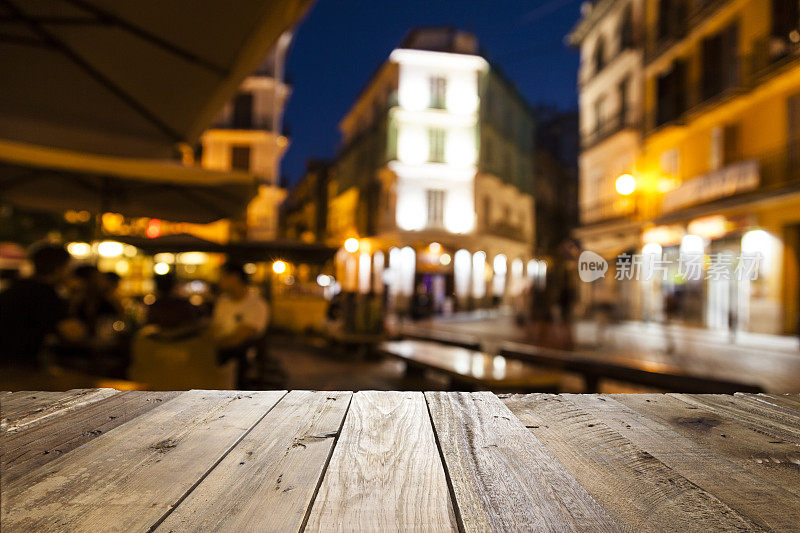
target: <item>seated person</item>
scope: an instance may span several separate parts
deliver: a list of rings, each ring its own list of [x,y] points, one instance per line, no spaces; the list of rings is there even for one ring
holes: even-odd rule
[[[248,352],[263,335],[266,330],[269,318],[269,306],[261,295],[249,286],[249,277],[240,264],[229,262],[223,266],[219,284],[221,294],[214,308],[212,323],[221,363],[233,359],[239,361],[241,377],[243,373],[243,368],[248,358]]]
[[[196,306],[175,294],[175,279],[172,274],[156,276],[157,299],[147,309],[147,325],[138,332],[133,341],[132,350],[132,362],[129,372],[129,379],[146,384],[150,390],[223,389],[235,388],[236,365],[234,361],[218,365],[216,348],[213,335]]]
[[[40,367],[39,354],[48,335],[57,335],[63,339],[72,342],[79,340],[85,335],[85,329],[80,322],[67,318],[67,303],[59,296],[58,289],[69,277],[70,255],[62,246],[47,244],[35,249],[31,255],[34,272],[32,277],[16,280],[0,294],[0,366],[33,370]]]

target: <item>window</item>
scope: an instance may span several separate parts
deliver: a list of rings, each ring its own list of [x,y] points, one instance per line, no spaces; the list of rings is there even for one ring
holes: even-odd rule
[[[250,146],[234,145],[231,151],[231,168],[238,170],[248,171],[250,167]]]
[[[680,36],[684,28],[684,24],[686,16],[686,0],[660,0],[659,4],[658,19],[658,35],[659,39],[663,40],[675,38]]]
[[[235,98],[233,104],[233,127],[237,129],[248,129],[252,127],[252,111],[253,97],[251,93],[239,93]]]
[[[772,15],[771,36],[781,39],[791,41],[791,34],[800,30],[800,6],[797,0],[772,0]]]
[[[620,45],[621,50],[625,50],[631,48],[635,45],[634,38],[634,30],[633,21],[632,6],[629,5],[625,8],[620,29]]]
[[[434,162],[444,162],[445,140],[445,131],[441,128],[430,128],[428,132],[429,134],[429,161]]]
[[[679,60],[674,63],[669,71],[659,76],[657,80],[657,96],[656,125],[659,126],[676,119],[685,111],[686,81],[686,61]]]
[[[723,129],[717,125],[711,132],[711,140],[709,164],[710,170],[718,170],[723,164]]]
[[[430,228],[439,228],[443,226],[444,214],[444,203],[445,191],[441,190],[426,190],[427,206],[427,226]]]
[[[787,100],[787,121],[788,157],[789,168],[796,169],[800,164],[800,93],[796,93],[789,96]]]
[[[602,130],[604,126],[605,116],[605,97],[601,96],[596,100],[594,105],[595,125],[595,131],[598,132]]]
[[[740,130],[740,123],[733,123],[725,126],[723,132],[723,164],[727,165],[740,160],[741,159]]]
[[[431,107],[438,109],[442,109],[445,107],[446,83],[446,78],[439,76],[435,76],[430,78]]]
[[[737,161],[741,159],[740,138],[740,125],[737,123],[725,125],[724,127],[717,126],[713,128],[711,134],[710,169],[715,170]]]
[[[593,56],[593,66],[595,74],[599,73],[605,65],[605,46],[604,41],[601,36],[596,43]]]
[[[624,126],[628,124],[629,120],[628,113],[629,115],[629,95],[630,79],[626,78],[620,82],[618,87],[619,95],[619,117],[620,126]]]
[[[710,99],[728,89],[737,85],[739,75],[737,47],[738,39],[738,24],[731,24],[726,29],[702,41],[702,78],[701,82],[702,94],[702,100]]]
[[[661,153],[660,160],[660,169],[663,174],[669,175],[674,177],[678,176],[680,163],[679,156],[679,152],[677,148],[672,148]]]

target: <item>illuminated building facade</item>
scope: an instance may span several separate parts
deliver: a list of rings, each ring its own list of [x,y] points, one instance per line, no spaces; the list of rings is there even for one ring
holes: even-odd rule
[[[672,265],[663,280],[640,283],[639,300],[629,311],[634,318],[664,319],[666,303],[671,300],[670,318],[689,324],[722,330],[796,334],[800,307],[799,255],[800,251],[800,59],[800,9],[796,0],[723,0],[710,2],[679,0],[644,0],[641,22],[644,74],[643,97],[638,104],[643,121],[642,138],[634,164],[614,171],[630,174],[630,186],[618,188],[617,201],[631,207],[621,223],[641,226],[635,252],[645,251]],[[720,265],[722,255],[738,256],[758,253],[762,258],[757,279],[715,279],[707,273]],[[704,278],[690,281],[677,270],[679,255],[687,250],[704,256]],[[602,194],[589,188],[582,192],[588,199]],[[596,2],[593,13],[605,4]]]
[[[641,228],[633,217],[634,205],[632,198],[617,194],[615,182],[619,175],[632,172],[640,150],[643,101],[643,5],[641,0],[601,0],[594,3],[585,3],[582,9],[582,18],[568,37],[568,43],[580,49],[580,67],[578,75],[581,152],[579,158],[579,211],[580,227],[575,233],[584,249],[591,250],[612,261],[618,254],[638,248]],[[596,293],[608,293],[610,287],[598,287],[602,283],[616,286],[614,290],[623,310],[633,309],[638,290],[608,277],[596,284],[579,284],[579,299],[585,309],[602,297]]]
[[[347,291],[382,292],[386,283],[391,294],[401,300],[421,291],[430,297],[434,311],[452,303],[454,294],[459,305],[481,305],[499,301],[520,288],[533,250],[534,230],[533,176],[532,165],[534,122],[533,113],[514,88],[479,52],[474,35],[449,28],[425,28],[412,31],[371,79],[340,124],[344,142],[329,187],[328,231],[331,242],[341,245],[348,238],[360,239],[356,252],[341,251],[338,278]]]
[[[243,82],[236,97],[226,104],[213,126],[201,136],[202,150],[201,163],[204,168],[221,171],[234,170],[249,172],[255,176],[259,184],[258,194],[247,208],[246,229],[241,236],[251,240],[272,240],[278,236],[279,207],[286,195],[286,190],[280,187],[280,163],[289,143],[283,124],[283,112],[291,90],[285,79],[284,66],[292,35],[289,31],[279,38],[274,47],[255,72]]]

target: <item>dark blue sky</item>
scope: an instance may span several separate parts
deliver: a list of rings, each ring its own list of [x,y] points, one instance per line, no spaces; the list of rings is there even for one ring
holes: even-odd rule
[[[288,71],[294,87],[284,118],[291,129],[291,145],[283,161],[283,173],[292,184],[302,175],[308,157],[333,157],[339,144],[338,123],[375,70],[398,44],[409,29],[423,25],[448,25],[474,32],[482,47],[516,85],[531,104],[550,103],[562,108],[576,107],[576,77],[578,54],[564,45],[563,38],[578,18],[581,0],[317,0],[297,31],[288,61]]]

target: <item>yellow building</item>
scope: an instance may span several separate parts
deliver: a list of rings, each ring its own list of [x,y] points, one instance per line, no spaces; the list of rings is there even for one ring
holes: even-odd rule
[[[644,223],[641,245],[659,245],[664,258],[676,260],[681,249],[693,244],[705,254],[707,269],[722,252],[763,254],[758,280],[725,281],[706,279],[689,282],[671,274],[658,292],[664,297],[674,296],[680,305],[678,317],[688,323],[714,328],[773,333],[797,332],[800,286],[798,282],[798,251],[800,247],[800,62],[800,14],[796,0],[731,0],[723,1],[645,0],[644,87],[644,140],[634,173],[636,181],[636,218]],[[656,300],[648,311],[658,317],[662,305]]]

